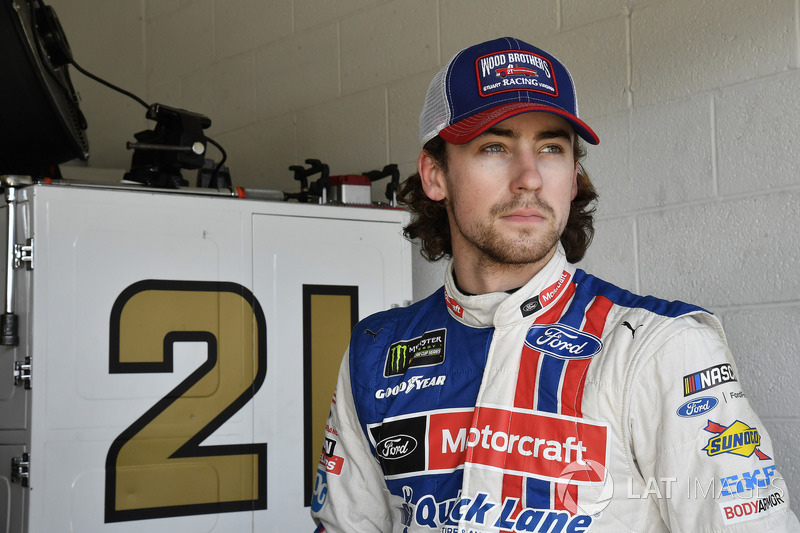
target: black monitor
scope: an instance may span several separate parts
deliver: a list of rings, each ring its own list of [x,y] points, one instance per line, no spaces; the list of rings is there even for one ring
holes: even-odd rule
[[[0,174],[21,174],[37,176],[47,175],[52,167],[72,159],[87,159],[89,154],[86,126],[67,68],[71,58],[70,48],[54,10],[39,0],[0,0]]]

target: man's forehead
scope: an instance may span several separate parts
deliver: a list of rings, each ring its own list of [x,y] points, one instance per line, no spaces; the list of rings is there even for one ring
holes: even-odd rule
[[[519,137],[523,131],[527,131],[532,128],[536,138],[556,138],[561,137],[574,142],[577,134],[575,130],[569,122],[555,114],[547,112],[530,112],[516,115],[497,123],[480,134],[476,138],[491,135],[497,135],[507,137]]]

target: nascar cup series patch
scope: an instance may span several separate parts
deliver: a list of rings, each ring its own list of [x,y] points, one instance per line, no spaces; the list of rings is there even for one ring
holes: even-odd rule
[[[704,430],[715,434],[703,449],[710,456],[715,456],[724,453],[728,453],[745,457],[749,457],[754,454],[761,460],[767,460],[772,459],[758,449],[760,442],[760,436],[757,429],[749,426],[738,420],[726,427],[708,419],[708,423]]]
[[[515,50],[507,50],[480,57],[476,62],[476,70],[479,86],[479,92],[481,96],[489,96],[500,92],[526,90],[545,94],[552,97],[558,97],[558,88],[552,73],[553,67],[549,60],[531,52]]]
[[[390,346],[386,358],[384,370],[384,377],[390,377],[404,374],[411,367],[431,366],[440,364],[444,362],[445,350],[446,328],[432,331],[428,331],[419,337],[412,339],[396,342]]]

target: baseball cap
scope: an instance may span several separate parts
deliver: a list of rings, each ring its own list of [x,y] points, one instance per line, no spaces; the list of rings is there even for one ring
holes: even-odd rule
[[[599,138],[591,128],[579,118],[576,91],[571,75],[565,66],[555,57],[540,49],[515,38],[504,37],[471,46],[459,52],[435,75],[429,87],[420,117],[420,139],[422,146],[437,135],[453,144],[464,144],[501,121],[522,113],[535,111],[553,113],[562,117],[571,123],[580,137],[590,144],[599,144]]]

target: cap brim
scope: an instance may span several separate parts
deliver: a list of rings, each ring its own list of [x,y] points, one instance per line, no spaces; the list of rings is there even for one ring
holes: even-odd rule
[[[591,128],[576,116],[557,108],[529,102],[514,102],[495,107],[468,117],[441,130],[439,134],[444,140],[453,144],[465,144],[496,124],[513,116],[529,112],[546,112],[559,115],[571,123],[580,137],[590,144],[595,145],[599,144],[599,138]]]

